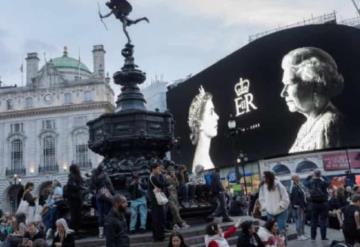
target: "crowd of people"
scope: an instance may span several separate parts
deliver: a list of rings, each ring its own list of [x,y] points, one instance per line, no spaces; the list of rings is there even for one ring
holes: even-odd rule
[[[220,177],[219,169],[207,171],[200,165],[195,167],[194,174],[189,175],[185,166],[176,167],[155,162],[150,167],[151,172],[148,178],[134,172],[125,193],[120,194],[116,192],[110,178],[102,164],[92,171],[88,184],[83,178],[77,165],[70,165],[68,180],[63,186],[55,180],[45,188],[46,193],[37,198],[33,192],[34,184],[29,182],[25,186],[18,209],[14,215],[6,213],[1,217],[0,240],[4,247],[27,246],[61,246],[68,247],[75,246],[75,239],[79,237],[79,232],[82,222],[81,209],[84,203],[84,190],[90,190],[93,195],[93,206],[96,211],[99,238],[106,238],[106,247],[130,246],[129,235],[138,232],[142,233],[151,229],[154,243],[165,241],[166,232],[171,232],[168,246],[181,247],[187,246],[180,231],[191,226],[181,217],[180,210],[205,205],[212,205],[214,210],[208,217],[212,222],[206,226],[204,240],[207,247],[228,246],[227,238],[238,232],[237,246],[251,246],[281,247],[286,246],[289,221],[294,223],[299,240],[316,239],[318,226],[322,240],[327,240],[327,227],[341,229],[346,243],[350,245],[360,244],[360,186],[332,189],[327,180],[318,170],[303,181],[298,175],[293,175],[291,185],[288,189],[278,180],[272,172],[265,171],[258,192],[247,199],[246,195],[232,195],[228,188],[224,187]],[[232,216],[241,215],[249,215],[262,220],[263,226],[257,221],[238,222],[233,226],[224,231],[214,218],[221,217],[223,222],[233,222]],[[304,227],[306,222],[310,222],[310,236],[305,235]]]
[[[71,247],[75,246],[75,241],[81,222],[81,214],[78,212],[82,205],[83,197],[82,198],[83,180],[79,168],[75,165],[71,165],[67,183],[63,187],[57,179],[44,187],[39,197],[34,195],[34,183],[28,182],[25,186],[18,207],[15,214],[5,213],[1,216],[0,235],[1,246],[8,247],[44,247],[48,246],[57,247]],[[70,217],[66,216],[70,213]]]
[[[268,171],[264,172],[264,179],[260,186],[259,191],[252,199],[253,202],[250,207],[250,211],[255,218],[261,218],[265,220],[275,220],[280,235],[285,241],[287,226],[289,221],[294,221],[298,240],[306,240],[310,238],[314,241],[317,237],[317,229],[319,226],[321,240],[328,240],[327,229],[329,227],[342,230],[346,244],[353,246],[355,243],[360,244],[360,187],[355,185],[352,189],[350,186],[334,188],[331,187],[327,179],[321,174],[320,170],[316,170],[302,182],[298,175],[293,176],[290,188],[286,188],[280,181],[278,181],[273,173]],[[310,224],[310,236],[305,235],[304,226],[308,221]],[[258,235],[262,235],[260,231]]]

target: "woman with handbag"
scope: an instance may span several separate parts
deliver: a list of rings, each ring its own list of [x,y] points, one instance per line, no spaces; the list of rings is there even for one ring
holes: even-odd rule
[[[153,240],[156,242],[160,242],[164,240],[165,236],[164,237],[165,223],[165,217],[164,206],[167,202],[167,198],[164,192],[167,186],[165,182],[164,178],[161,174],[160,164],[155,162],[151,166],[151,173],[149,179],[149,188],[148,192],[149,194],[151,211],[152,221]]]

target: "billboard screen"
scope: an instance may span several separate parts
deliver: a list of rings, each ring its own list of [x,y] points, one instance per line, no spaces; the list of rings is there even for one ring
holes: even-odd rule
[[[241,150],[250,161],[296,153],[335,149],[343,147],[360,147],[360,106],[359,102],[360,88],[360,30],[352,27],[333,24],[323,24],[292,28],[269,35],[252,42],[184,82],[169,89],[167,96],[168,107],[175,119],[175,136],[179,138],[180,147],[172,152],[172,158],[177,162],[186,164],[189,168],[199,164],[206,168],[221,167],[233,165]],[[233,119],[236,124],[236,133],[231,136],[228,124]]]

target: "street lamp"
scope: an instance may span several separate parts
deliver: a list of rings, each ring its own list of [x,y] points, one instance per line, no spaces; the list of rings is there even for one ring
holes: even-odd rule
[[[248,160],[248,158],[244,152],[242,151],[241,151],[238,156],[237,158],[237,162],[236,163],[241,165],[242,167],[244,183],[245,194],[247,194],[247,186],[246,181],[245,168],[245,164]]]
[[[233,154],[235,154],[235,139],[238,133],[238,129],[237,128],[235,119],[233,118],[231,114],[230,113],[230,118],[227,124],[228,126],[229,131],[231,139],[231,143],[232,149]],[[235,162],[235,179],[237,184],[240,183],[240,176],[239,171],[238,162]]]
[[[21,178],[16,174],[12,175],[14,176],[9,177],[8,181],[10,185],[16,185],[21,184]]]

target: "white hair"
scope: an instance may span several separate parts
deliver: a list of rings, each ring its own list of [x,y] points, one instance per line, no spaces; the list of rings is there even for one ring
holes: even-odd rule
[[[330,98],[340,94],[343,88],[344,80],[343,76],[338,72],[338,68],[336,63],[330,54],[321,49],[314,47],[301,47],[303,48],[298,48],[291,51],[285,55],[282,61],[282,68],[291,70],[300,83],[314,86],[314,92],[330,97]]]

